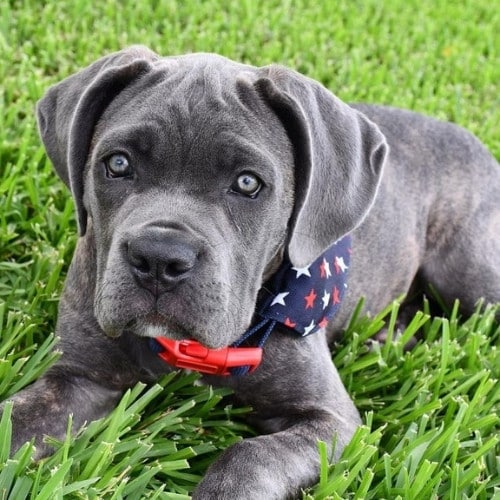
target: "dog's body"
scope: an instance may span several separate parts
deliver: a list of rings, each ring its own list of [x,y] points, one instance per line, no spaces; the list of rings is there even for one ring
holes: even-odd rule
[[[337,442],[334,455],[338,456],[361,420],[332,363],[326,340],[342,332],[360,298],[365,296],[365,310],[376,312],[405,293],[412,297],[432,284],[447,304],[458,298],[465,313],[471,312],[479,298],[500,303],[500,170],[496,161],[472,135],[458,127],[400,110],[370,106],[347,106],[315,82],[281,67],[252,68],[210,54],[161,59],[141,46],[108,56],[49,90],[38,108],[41,135],[54,166],[75,196],[81,235],[61,300],[58,327],[63,357],[42,379],[13,397],[14,449],[36,435],[39,457],[49,451],[40,439],[46,434],[63,437],[68,413],[72,412],[75,427],[109,413],[125,389],[139,380],[152,381],[171,369],[150,350],[148,337],[193,338],[213,349],[233,344],[251,324],[260,289],[286,255],[294,266],[303,269],[346,232],[352,234],[352,256],[349,268],[349,286],[338,311],[325,330],[303,338],[279,326],[265,344],[263,363],[253,374],[237,377],[206,377],[210,383],[230,386],[239,400],[254,407],[254,422],[265,434],[233,445],[214,463],[195,493],[200,498],[281,498],[293,495],[318,477],[317,441]]]

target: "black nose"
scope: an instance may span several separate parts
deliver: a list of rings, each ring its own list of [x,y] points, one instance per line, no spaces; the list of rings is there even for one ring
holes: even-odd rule
[[[129,240],[127,247],[127,257],[130,268],[139,285],[148,290],[157,297],[166,291],[171,290],[190,275],[197,262],[197,252],[193,246],[176,235],[156,229]]]

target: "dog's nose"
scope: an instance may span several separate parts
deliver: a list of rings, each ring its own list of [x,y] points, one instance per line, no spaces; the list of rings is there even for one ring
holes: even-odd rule
[[[131,270],[139,285],[148,290],[157,297],[167,290],[172,290],[178,283],[187,278],[195,266],[198,258],[196,249],[190,244],[176,237],[163,235],[157,232],[156,234],[134,238],[127,243],[127,257]]]

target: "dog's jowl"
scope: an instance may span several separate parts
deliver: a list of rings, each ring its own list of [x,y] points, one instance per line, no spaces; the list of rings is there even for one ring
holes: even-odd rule
[[[79,239],[60,303],[57,330],[63,357],[32,386],[13,396],[13,449],[35,437],[38,458],[51,453],[42,436],[63,438],[70,412],[76,428],[109,413],[125,390],[140,380],[155,381],[164,373],[179,368],[199,369],[209,383],[232,387],[238,401],[253,408],[252,420],[263,434],[230,446],[212,465],[194,494],[198,498],[254,499],[291,497],[316,480],[319,473],[318,440],[337,443],[332,455],[337,458],[361,420],[332,363],[327,342],[341,333],[361,296],[366,312],[377,312],[404,293],[424,293],[431,284],[447,305],[459,298],[464,314],[470,313],[479,299],[500,303],[500,166],[473,135],[454,125],[393,108],[345,104],[318,83],[288,69],[276,65],[260,68],[239,64],[217,55],[201,54],[162,58],[144,47],[135,47],[107,56],[49,89],[37,106],[39,130],[48,155],[61,179],[70,187],[77,208]]]

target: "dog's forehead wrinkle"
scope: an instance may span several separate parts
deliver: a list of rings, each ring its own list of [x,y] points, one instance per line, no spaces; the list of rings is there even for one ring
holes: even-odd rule
[[[239,90],[243,81],[251,89],[251,81],[256,79],[256,68],[233,63],[221,57],[189,57],[179,67],[178,71],[172,72],[163,72],[161,80],[154,73],[148,77],[154,79],[156,83],[153,89],[149,88],[147,94],[149,99],[156,102],[156,107],[160,106],[164,108],[175,104],[181,104],[189,117],[196,113],[212,115],[217,112],[230,112],[234,119],[242,119],[245,115],[237,112],[243,108]],[[136,91],[135,98],[144,101],[144,91],[138,95]],[[246,109],[246,115],[252,115],[259,110],[251,109]],[[263,103],[261,109],[265,108]]]
[[[185,103],[187,109],[194,110],[198,105],[203,104],[213,109],[224,109],[231,103],[237,101],[236,84],[236,76],[241,70],[225,64],[218,64],[211,60],[202,62],[198,61],[188,64],[180,65],[178,70],[174,72],[165,71],[160,81],[154,73],[149,77],[158,81],[152,93],[150,88],[149,94],[162,94],[165,99],[171,102],[175,101]]]
[[[153,116],[132,125],[125,124],[113,127],[108,127],[102,132],[98,130],[95,137],[94,156],[114,151],[122,147],[129,148],[137,151],[142,154],[146,154],[154,149],[155,145],[158,141],[158,136],[162,134],[163,124]]]

